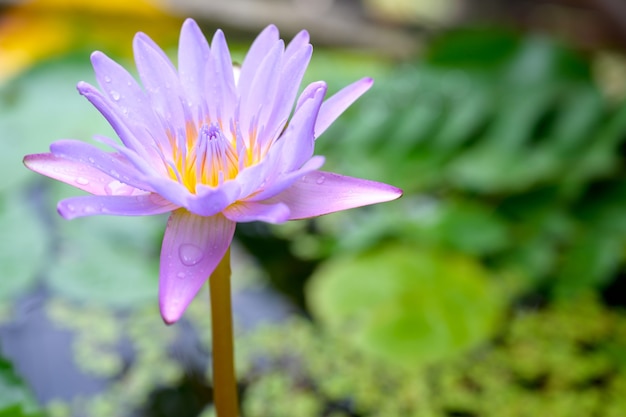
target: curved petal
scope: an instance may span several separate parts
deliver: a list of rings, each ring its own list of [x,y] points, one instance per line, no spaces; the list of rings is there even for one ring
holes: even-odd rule
[[[80,217],[96,215],[111,215],[132,216],[155,215],[173,211],[179,207],[162,198],[156,194],[149,193],[140,195],[130,196],[81,196],[68,198],[63,200],[58,203],[57,208],[60,215],[68,220]]]
[[[146,35],[138,32],[133,41],[133,47],[136,65],[142,82],[150,99],[152,105],[156,112],[162,115],[164,121],[173,133],[182,126],[186,126],[186,122],[183,103],[186,107],[187,102],[183,99],[184,95],[178,74],[172,63],[162,50]]]
[[[304,88],[297,100],[294,112],[298,112],[301,106],[314,96],[317,90],[322,87],[327,88],[327,84],[323,81],[317,81],[309,84]]]
[[[145,180],[155,192],[165,199],[178,206],[185,207],[187,206],[189,199],[192,195],[187,189],[187,188],[178,182],[168,178],[155,176],[153,177],[146,177]]]
[[[116,154],[108,153],[88,143],[75,140],[60,140],[51,144],[50,149],[53,155],[69,160],[90,166],[121,182],[145,191],[155,191],[147,182],[143,181],[142,175],[131,165]]]
[[[133,150],[146,159],[151,159],[158,158],[154,151],[147,147],[137,137],[133,129],[128,125],[128,120],[122,117],[116,106],[113,105],[110,100],[93,86],[85,82],[80,81],[77,85],[77,89],[103,116],[106,119],[125,146]]]
[[[297,41],[294,39],[287,49],[284,56],[284,61],[281,72],[280,83],[271,116],[268,119],[265,127],[265,131],[268,136],[268,141],[273,140],[276,135],[280,133],[288,119],[291,112],[294,106],[294,102],[303,77],[310,60],[312,53],[312,47],[309,43],[299,47],[294,51],[288,50]],[[298,44],[309,37],[298,36]]]
[[[147,97],[143,90],[132,75],[119,64],[101,52],[97,51],[91,54],[91,60],[99,86],[106,95],[113,105],[119,109],[118,114],[121,114],[128,125],[136,136],[142,135],[147,127],[154,126],[157,122]]]
[[[237,101],[237,96],[232,61],[226,40],[223,31],[217,30],[213,38],[211,46],[212,50],[211,56],[208,62],[208,67],[206,83],[205,101],[208,103],[211,120],[220,122],[223,131],[227,131],[229,127],[229,121],[234,118]]]
[[[310,38],[309,34],[306,30],[302,30],[296,34],[288,44],[285,51],[285,59],[291,59],[301,48],[306,47],[309,43]]]
[[[313,92],[311,97],[302,103],[296,111],[289,124],[284,134],[279,138],[281,161],[276,168],[280,172],[290,172],[301,167],[303,163],[312,157],[314,150],[314,128],[320,107],[326,91],[326,85],[322,84]]]
[[[285,222],[289,219],[290,212],[288,206],[282,203],[268,204],[253,202],[237,202],[226,209],[223,213],[228,219],[237,222],[246,222],[259,221],[277,224]]]
[[[163,241],[161,253],[159,289],[159,302],[162,318],[167,324],[171,324],[180,319],[186,309],[202,286],[210,276],[226,252],[233,238],[235,227],[235,222],[230,221],[220,214],[209,217],[197,216],[183,209],[172,212],[168,222]]]
[[[280,67],[284,50],[284,45],[281,39],[274,44],[273,48],[269,51],[256,70],[249,88],[245,91],[241,91],[239,122],[244,136],[255,136],[258,128],[265,128],[268,118],[273,110],[280,77]],[[258,140],[263,141],[265,135],[259,135]]]
[[[94,52],[91,56],[92,65],[95,71],[98,83],[102,91],[106,93],[108,104],[100,103],[101,109],[106,107],[106,111],[114,111],[120,123],[124,124],[130,132],[134,145],[130,148],[142,150],[145,158],[154,159],[156,155],[150,143],[156,141],[162,145],[169,144],[165,131],[155,128],[162,124],[155,114],[149,98],[133,76],[119,64],[101,52]],[[137,140],[137,138],[149,137],[154,141]],[[87,90],[82,85],[79,90]]]
[[[319,169],[324,163],[326,159],[322,156],[314,156],[299,169],[286,174],[281,175],[272,181],[268,181],[268,184],[260,189],[245,201],[263,201],[275,196],[291,186],[296,181],[300,178]]]
[[[113,140],[107,137],[99,135],[95,135],[93,139],[108,146],[109,146],[118,152],[122,156],[141,173],[149,177],[162,175],[167,177],[167,170],[162,162],[155,167],[141,157],[138,153],[131,149],[119,144]],[[156,170],[160,168],[160,171]]]
[[[306,161],[307,167],[312,163],[318,164],[314,169],[320,168],[323,163],[323,159],[313,158],[314,161],[307,161],[313,154],[314,141],[312,128],[319,105],[326,90],[326,83],[311,83],[301,95],[300,104],[287,130],[271,147],[267,155],[257,164],[246,168],[239,173],[236,180],[241,186],[241,197],[245,198],[255,193],[255,201],[260,190],[263,198],[267,198],[277,193],[274,185],[283,180],[285,175],[291,175],[295,170],[299,170]],[[271,188],[270,193],[264,191],[267,187]],[[303,175],[308,169],[303,172],[295,175]],[[278,186],[283,187],[282,182]]]
[[[66,183],[84,191],[97,195],[131,195],[145,192],[120,182],[110,176],[91,166],[83,163],[74,161],[48,153],[44,154],[34,154],[25,156],[24,161],[25,166],[35,172]]]
[[[364,78],[345,87],[325,101],[321,107],[315,127],[315,138],[319,137],[343,112],[373,85],[373,78]]]
[[[256,72],[263,60],[275,44],[279,39],[279,31],[275,25],[269,25],[259,34],[253,42],[246,55],[242,64],[238,83],[237,85],[239,90],[242,94],[248,91],[253,80]]]
[[[402,196],[402,191],[395,187],[382,183],[320,171],[316,171],[307,174],[284,191],[272,198],[265,201],[269,203],[286,203],[290,210],[290,220],[309,218],[347,209],[394,200]]]
[[[210,49],[207,41],[201,30],[197,24],[193,19],[186,19],[182,27],[179,41],[178,58],[178,71],[180,80],[190,106],[197,110],[201,109],[201,105],[203,100],[203,91],[197,86],[202,85],[204,77],[206,63],[210,55]]]
[[[241,186],[240,197],[245,198],[255,192],[264,187],[270,180],[270,174],[276,161],[279,159],[280,155],[270,152],[267,156],[258,163],[252,166],[244,168],[243,170],[239,172],[235,180]]]
[[[234,181],[228,181],[216,187],[212,187],[198,184],[196,188],[197,194],[192,194],[185,205],[188,210],[197,215],[204,216],[212,216],[220,212],[237,200],[240,195],[241,188],[238,182]]]

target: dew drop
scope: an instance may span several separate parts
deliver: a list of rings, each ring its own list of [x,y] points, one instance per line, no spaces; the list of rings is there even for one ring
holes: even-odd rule
[[[324,183],[325,179],[325,177],[324,176],[320,176],[316,181],[317,184],[320,185]]]
[[[75,206],[71,204],[69,204],[66,206],[69,211],[71,212],[75,212]]]
[[[184,244],[179,247],[179,257],[182,263],[187,266],[191,266],[195,265],[201,261],[203,257],[202,249],[197,246],[193,244]]]
[[[104,80],[106,83],[110,83],[111,82],[111,78],[109,76],[105,76],[104,79]]]
[[[120,93],[114,90],[112,90],[110,91],[111,97],[112,97],[114,101],[119,101],[121,96]]]
[[[89,180],[83,177],[77,177],[75,180],[76,183],[80,185],[87,185],[89,184]]]
[[[107,195],[131,195],[133,191],[133,188],[128,186],[127,185],[116,180],[114,180],[105,185],[104,189]]]
[[[177,275],[178,278],[183,279],[187,276],[186,275],[184,272],[178,272]]]
[[[95,163],[95,159],[92,157],[88,157],[88,162],[92,164],[94,164]]]

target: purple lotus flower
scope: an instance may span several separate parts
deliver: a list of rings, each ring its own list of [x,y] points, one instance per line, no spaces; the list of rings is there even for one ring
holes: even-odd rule
[[[254,41],[240,69],[234,69],[223,31],[217,30],[210,46],[195,22],[188,18],[181,30],[177,70],[162,50],[146,34],[138,33],[133,40],[134,56],[143,88],[125,69],[101,52],[93,52],[91,59],[100,89],[84,82],[78,83],[78,91],[96,107],[113,127],[122,143],[100,136],[95,139],[110,146],[115,152],[106,152],[88,143],[72,140],[58,140],[50,146],[50,153],[27,155],[23,162],[32,170],[93,194],[65,199],[57,204],[60,215],[67,219],[93,215],[152,215],[171,212],[163,240],[160,264],[159,305],[165,323],[176,322],[218,264],[232,242],[236,222],[261,221],[275,223],[306,218],[398,198],[402,191],[386,184],[319,171],[325,158],[313,155],[315,141],[341,113],[370,87],[373,81],[367,78],[355,82],[324,101],[327,88],[325,82],[313,82],[295,99],[312,52],[307,31],[302,31],[285,47],[275,26],[268,26]]]

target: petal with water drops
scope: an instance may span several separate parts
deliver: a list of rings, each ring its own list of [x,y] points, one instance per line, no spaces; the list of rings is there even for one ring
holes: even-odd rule
[[[27,155],[24,159],[24,164],[33,171],[38,173],[63,182],[95,195],[105,195],[124,194],[128,195],[144,192],[135,188],[122,183],[112,177],[89,165],[79,162],[74,161],[48,153]]]
[[[53,155],[62,158],[87,165],[99,170],[112,178],[129,185],[147,191],[153,191],[151,187],[147,182],[143,181],[143,177],[135,167],[128,163],[125,158],[118,154],[106,152],[88,143],[75,140],[60,140],[51,144],[50,149]]]
[[[368,180],[344,176],[338,174],[319,171],[315,171],[307,174],[301,178],[283,192],[270,199],[266,200],[267,203],[276,203],[281,202],[287,204],[290,210],[290,220],[309,218],[348,209],[397,199],[402,195],[402,191],[395,187],[385,184]]]
[[[197,293],[210,276],[223,257],[231,243],[235,228],[235,222],[230,221],[220,214],[209,217],[198,216],[184,209],[180,209],[173,212],[168,221],[161,252],[161,258],[159,288],[159,302],[162,318],[168,325],[176,322],[182,315]]]
[[[138,33],[133,40],[133,49],[135,56],[135,60],[141,81],[146,90],[147,94],[150,98],[153,110],[161,116],[166,128],[176,132],[176,127],[185,126],[186,122],[185,113],[184,92],[175,68],[167,56],[149,37],[142,33]]]
[[[68,220],[76,218],[97,215],[110,215],[133,216],[155,215],[170,212],[178,208],[178,206],[164,199],[157,194],[149,193],[131,196],[125,195],[97,196],[83,196],[71,197],[58,202],[57,209],[60,215]]]

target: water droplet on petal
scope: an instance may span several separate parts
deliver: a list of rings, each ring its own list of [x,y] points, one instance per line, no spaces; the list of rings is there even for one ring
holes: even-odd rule
[[[67,208],[70,212],[74,212],[75,210],[75,209],[74,205],[70,204],[67,204],[66,208],[67,206]]]
[[[105,185],[104,189],[107,195],[125,195],[127,196],[133,194],[133,188],[125,184],[120,182],[121,181],[114,180]]]
[[[177,275],[178,278],[183,279],[187,276],[186,275],[184,272],[178,272]]]
[[[104,80],[106,83],[110,83],[111,82],[111,78],[109,76],[105,76],[104,79]]]
[[[89,180],[83,177],[77,177],[75,180],[76,183],[80,185],[87,185],[89,184]]]
[[[119,101],[121,96],[120,93],[114,90],[112,90],[110,91],[111,97],[112,97],[114,101]]]
[[[317,178],[316,183],[319,185],[323,184],[325,180],[325,177],[323,176],[319,176],[321,177]]]
[[[195,265],[201,261],[203,257],[203,253],[201,248],[193,244],[184,244],[179,247],[179,257],[182,263],[187,266],[191,266]]]

